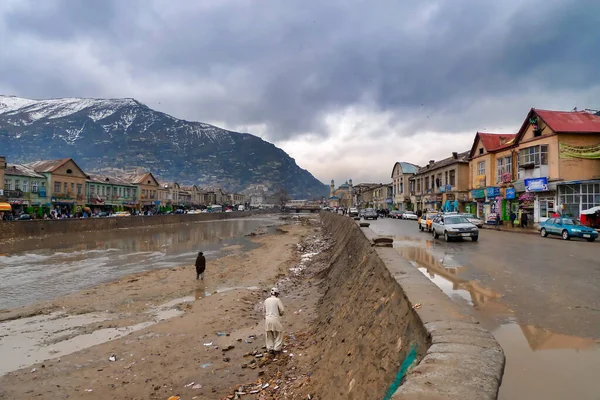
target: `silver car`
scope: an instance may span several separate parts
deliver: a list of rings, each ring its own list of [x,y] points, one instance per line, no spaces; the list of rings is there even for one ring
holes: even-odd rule
[[[477,217],[473,214],[466,213],[460,214],[458,214],[464,216],[468,221],[480,228],[483,226],[484,222],[484,221]]]
[[[435,239],[439,238],[439,236],[443,235],[446,242],[447,242],[455,238],[465,238],[470,237],[473,242],[478,241],[479,229],[475,225],[468,221],[468,219],[461,215],[453,214],[451,215],[441,215],[436,217],[432,222],[432,232]]]

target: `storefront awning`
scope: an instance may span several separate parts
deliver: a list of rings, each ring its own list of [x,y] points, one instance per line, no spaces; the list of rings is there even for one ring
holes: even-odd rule
[[[0,211],[11,211],[12,208],[10,204],[4,202],[0,202]]]

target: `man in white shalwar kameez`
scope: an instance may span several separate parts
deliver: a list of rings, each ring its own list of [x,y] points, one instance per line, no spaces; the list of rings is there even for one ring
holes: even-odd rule
[[[267,351],[271,352],[280,352],[283,344],[283,331],[280,318],[284,312],[284,307],[282,301],[278,298],[279,294],[279,290],[276,288],[272,288],[270,292],[271,296],[265,300],[264,304],[265,308],[265,319],[266,343]]]

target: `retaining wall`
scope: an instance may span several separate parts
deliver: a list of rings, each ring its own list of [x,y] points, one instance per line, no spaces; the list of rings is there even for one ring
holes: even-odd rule
[[[5,221],[0,221],[0,242],[10,239],[18,239],[51,235],[59,235],[85,232],[110,230],[122,228],[147,227],[174,224],[237,218],[260,214],[267,214],[268,210],[254,210],[256,211],[233,212],[227,213],[223,212],[217,213],[187,214],[147,216],[115,217],[54,220]]]
[[[321,355],[315,367],[314,380],[315,391],[322,398],[369,399],[496,399],[503,374],[505,359],[503,351],[493,336],[476,322],[463,307],[450,300],[440,289],[392,248],[376,247],[374,240],[378,237],[370,228],[360,228],[352,219],[331,213],[321,213],[325,228],[335,239],[334,253],[327,275],[327,288],[319,306],[319,312],[317,333]]]

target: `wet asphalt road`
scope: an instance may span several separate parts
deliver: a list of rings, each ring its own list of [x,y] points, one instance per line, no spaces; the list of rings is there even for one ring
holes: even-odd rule
[[[451,299],[462,304],[488,329],[493,333],[504,349],[507,357],[507,365],[500,393],[500,399],[562,399],[567,398],[600,399],[600,381],[596,378],[600,367],[600,243],[575,240],[565,241],[559,238],[543,238],[537,235],[489,230],[481,230],[478,243],[469,239],[447,243],[442,240],[434,240],[429,233],[419,232],[415,221],[381,219],[371,222],[371,228],[380,235],[392,235],[396,239],[393,246],[443,290]]]

